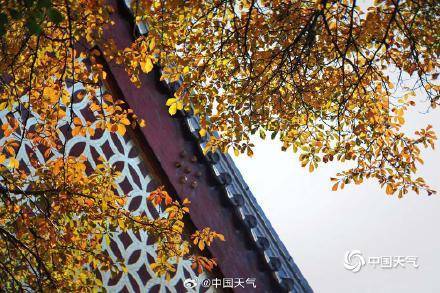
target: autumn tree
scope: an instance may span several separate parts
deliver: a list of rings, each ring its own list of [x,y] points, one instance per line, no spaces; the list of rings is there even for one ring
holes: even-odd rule
[[[359,184],[369,177],[378,180],[388,193],[401,197],[410,190],[434,192],[416,173],[418,165],[422,163],[421,149],[434,146],[436,137],[430,125],[410,135],[402,130],[405,112],[414,106],[416,93],[426,96],[426,109],[438,107],[439,4],[434,0],[378,0],[368,4],[353,0],[329,1],[244,1],[186,1],[132,0],[131,11],[135,22],[146,24],[149,32],[140,36],[133,33],[134,41],[129,48],[120,48],[104,34],[112,25],[111,15],[118,1],[90,0],[31,0],[13,1],[1,0],[0,25],[0,110],[8,112],[8,123],[2,124],[1,168],[0,245],[2,277],[10,287],[25,286],[84,287],[95,281],[93,269],[122,268],[106,259],[99,247],[110,229],[145,229],[159,234],[165,247],[168,239],[179,239],[177,246],[163,248],[164,256],[156,266],[158,272],[165,273],[170,270],[170,259],[189,254],[188,243],[181,236],[181,230],[172,228],[168,219],[154,221],[134,218],[123,209],[123,198],[116,196],[112,187],[116,174],[105,162],[87,174],[81,157],[67,156],[63,151],[68,137],[91,135],[102,130],[124,134],[128,126],[142,125],[133,111],[125,107],[119,97],[101,92],[107,74],[99,58],[124,66],[134,84],[139,85],[139,75],[149,73],[155,66],[161,69],[163,81],[179,83],[179,88],[166,104],[172,116],[181,110],[197,114],[203,128],[199,135],[209,136],[206,151],[223,150],[252,155],[252,134],[282,141],[283,149],[297,152],[302,165],[312,171],[320,164],[332,161],[351,161],[353,167],[335,176],[334,191],[350,183]],[[24,140],[28,140],[45,154],[47,165],[21,166],[15,158]],[[89,100],[88,106],[93,116],[93,122],[76,119],[72,105],[87,96]],[[208,229],[193,235],[192,243],[201,248],[219,235]],[[178,212],[169,214],[178,217],[187,212],[186,204],[171,201],[163,189],[157,195]],[[82,83],[86,90],[79,98],[66,88],[73,83]],[[67,129],[59,129],[59,120],[66,120]],[[27,127],[30,116],[37,121],[32,128]],[[86,244],[77,238],[90,235]],[[105,195],[96,191],[105,188]],[[70,225],[79,220],[81,225]]]
[[[335,160],[352,162],[353,167],[335,176],[334,190],[350,183],[360,184],[366,178],[376,178],[387,192],[402,197],[408,190],[434,192],[423,179],[416,176],[417,164],[423,163],[420,154],[422,148],[434,147],[435,133],[430,125],[408,136],[403,130],[405,112],[415,105],[416,92],[427,98],[426,109],[438,106],[439,9],[438,1],[409,1],[387,0],[361,5],[363,1],[252,1],[201,1],[197,3],[176,5],[176,1],[134,1],[133,8],[138,20],[148,22],[150,30],[146,40],[156,40],[159,52],[159,62],[163,69],[163,78],[172,81],[182,79],[182,86],[168,102],[170,113],[192,107],[206,130],[219,133],[219,137],[211,136],[207,149],[233,150],[236,154],[245,153],[252,155],[252,134],[258,133],[264,139],[267,134],[283,142],[283,149],[299,153],[300,164],[312,171],[320,164]]]
[[[192,232],[185,227],[185,216],[189,211],[189,201],[177,202],[161,187],[149,194],[148,199],[160,212],[160,217],[152,219],[145,214],[132,214],[127,207],[127,194],[119,194],[116,183],[120,173],[100,156],[95,167],[80,153],[68,152],[66,146],[78,136],[94,137],[109,132],[124,136],[130,127],[141,127],[145,124],[117,97],[113,97],[105,88],[106,73],[99,59],[101,50],[116,57],[118,63],[127,62],[141,66],[146,73],[154,67],[151,61],[145,65],[145,45],[136,48],[141,60],[129,48],[117,52],[109,40],[104,39],[103,32],[111,25],[110,14],[112,8],[102,1],[1,1],[0,24],[1,45],[0,66],[0,244],[0,291],[21,292],[27,291],[50,292],[54,291],[67,292],[89,291],[102,287],[99,272],[127,272],[124,260],[112,258],[104,248],[110,246],[110,239],[120,233],[146,231],[150,241],[154,243],[157,257],[151,265],[151,270],[167,279],[176,271],[176,263],[184,258],[192,260],[194,269],[200,273],[204,270],[211,270],[217,263],[201,252],[216,239],[224,240],[224,236],[208,228]],[[85,114],[79,112],[78,105],[86,102]],[[155,45],[150,42],[146,49],[153,50]],[[75,90],[79,84],[84,88],[79,91]],[[28,159],[23,161],[23,151]],[[127,70],[136,70],[128,65]]]

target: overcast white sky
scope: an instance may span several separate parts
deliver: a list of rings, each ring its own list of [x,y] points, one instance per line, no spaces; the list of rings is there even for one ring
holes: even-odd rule
[[[254,158],[242,156],[234,159],[258,201],[304,275],[315,292],[400,292],[440,293],[440,228],[440,195],[429,196],[412,193],[401,199],[389,196],[373,181],[356,186],[348,186],[342,191],[332,192],[329,178],[335,174],[341,165],[324,165],[312,173],[301,167],[295,154],[280,151],[280,144],[270,140],[264,141],[256,139],[256,149]],[[346,270],[343,265],[345,251],[358,249],[366,256],[418,256],[419,269],[407,268],[384,269],[367,266],[357,273]],[[419,172],[434,187],[440,191],[440,151],[425,151],[425,164]],[[409,117],[409,128],[422,127],[430,123],[440,136],[440,111],[436,110],[429,114],[411,113]]]

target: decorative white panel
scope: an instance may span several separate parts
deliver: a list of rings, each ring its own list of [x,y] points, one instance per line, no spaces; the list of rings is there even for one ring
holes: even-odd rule
[[[147,202],[148,194],[159,185],[157,178],[153,178],[139,154],[138,148],[128,134],[122,136],[116,133],[98,132],[92,137],[88,134],[83,137],[79,136],[69,139],[66,145],[67,154],[85,154],[92,169],[96,166],[96,159],[100,156],[105,157],[109,163],[122,173],[117,180],[119,194],[127,193],[129,197],[126,207],[136,213],[146,213],[150,218],[158,217],[161,211]],[[191,268],[191,262],[187,260],[179,263],[175,274],[168,283],[164,278],[157,278],[150,268],[150,263],[156,256],[154,247],[148,240],[148,236],[145,231],[136,236],[132,231],[124,234],[117,234],[112,238],[109,247],[104,242],[104,247],[112,257],[122,257],[127,265],[128,273],[122,273],[110,279],[110,273],[102,272],[102,280],[108,292],[186,292],[198,292],[202,288],[188,289],[184,288],[183,281],[188,278],[195,278],[196,274]],[[75,102],[73,108],[76,115],[84,121],[90,114],[88,107],[89,100],[85,98],[79,102]],[[17,159],[28,166],[33,171],[30,163],[29,152],[32,147],[31,142],[25,140],[17,155]],[[85,88],[80,84],[76,84],[68,90],[74,90],[74,95]],[[66,128],[67,121],[70,121],[70,115],[59,122],[59,128]],[[1,124],[5,123],[8,110],[0,111]],[[36,117],[31,116],[26,123],[28,128],[36,123]],[[37,149],[35,153],[40,163],[44,160],[43,155]],[[65,141],[64,134],[60,131],[60,140]],[[0,145],[4,143],[6,138],[0,136]],[[15,113],[16,119],[20,118],[19,114]],[[55,151],[55,156],[61,155]],[[198,277],[203,279],[203,275]]]

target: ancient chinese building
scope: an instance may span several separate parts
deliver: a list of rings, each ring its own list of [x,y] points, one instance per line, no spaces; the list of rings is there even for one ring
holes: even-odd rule
[[[199,276],[192,270],[190,261],[182,261],[170,281],[156,277],[149,265],[155,256],[154,247],[150,244],[146,233],[128,233],[114,237],[105,248],[113,256],[126,260],[128,271],[112,278],[107,273],[102,275],[103,284],[109,292],[189,292],[231,290],[239,292],[311,292],[311,289],[256,201],[230,156],[219,152],[204,155],[202,151],[206,138],[200,137],[197,117],[182,112],[173,117],[169,116],[165,102],[179,84],[168,85],[160,81],[160,71],[157,67],[148,75],[142,77],[140,89],[133,85],[123,68],[102,60],[107,72],[107,83],[102,87],[116,96],[123,98],[128,106],[141,118],[147,120],[148,126],[127,132],[124,136],[114,133],[102,133],[75,137],[67,143],[67,153],[84,154],[92,167],[96,165],[97,158],[101,156],[123,173],[118,180],[118,192],[130,195],[128,207],[134,214],[144,212],[152,217],[158,217],[160,212],[147,201],[148,192],[163,184],[170,193],[191,200],[190,227],[209,227],[225,236],[227,242],[215,243],[209,249],[209,253],[217,259],[218,266],[212,274]],[[132,33],[134,25],[127,4],[122,1],[110,1],[115,5],[114,26],[108,34],[117,41],[118,47],[128,47],[133,40]],[[73,105],[76,116],[86,121],[87,98]],[[23,163],[28,163],[27,148],[22,147],[16,157]],[[82,84],[73,84],[71,89],[75,95],[81,92]],[[192,278],[197,281],[194,288],[184,281]],[[0,115],[1,120],[5,123],[6,109]],[[143,33],[142,27],[136,26],[138,33]],[[59,127],[64,127],[61,120]]]

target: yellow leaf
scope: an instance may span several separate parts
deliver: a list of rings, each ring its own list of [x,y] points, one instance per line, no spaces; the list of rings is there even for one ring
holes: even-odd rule
[[[0,154],[0,164],[2,164],[6,159],[5,155],[4,154]]]
[[[205,246],[205,244],[203,240],[200,240],[198,244],[198,246],[200,250],[204,250]]]
[[[104,237],[105,241],[108,247],[110,244],[110,238],[108,234],[105,234]]]
[[[170,106],[169,110],[169,114],[171,115],[175,115],[177,111],[177,107],[176,103],[174,103]]]
[[[146,73],[150,72],[153,68],[153,64],[150,58],[147,58],[146,61],[142,62],[140,62],[140,65],[143,72]]]
[[[151,263],[150,266],[150,268],[154,271],[157,266],[158,268],[158,264],[156,263]]]
[[[124,230],[125,228],[125,224],[123,220],[121,219],[123,218],[119,218],[117,222],[118,222],[119,227]]]
[[[153,37],[150,41],[149,46],[149,50],[152,51],[155,47],[155,40]]]
[[[199,132],[200,136],[204,137],[206,134],[206,130],[204,129],[200,129]]]
[[[394,192],[394,188],[393,190],[392,184],[387,184],[386,191],[386,192],[388,195],[392,195]]]
[[[130,122],[128,118],[124,117],[125,118],[122,118],[120,122],[124,125],[130,125]]]
[[[7,102],[4,102],[0,103],[0,111],[4,110],[7,106]]]
[[[170,106],[178,100],[175,98],[169,98],[166,103],[166,106]]]
[[[9,166],[11,168],[18,168],[19,166],[19,162],[16,158],[12,157],[11,157],[9,161],[8,167]]]
[[[144,119],[140,119],[138,123],[139,126],[141,127],[145,127],[146,125],[146,123]]]
[[[187,66],[185,66],[183,70],[183,74],[187,74],[189,71],[189,67]]]
[[[118,124],[117,126],[117,130],[118,134],[120,134],[121,136],[125,136],[124,135],[126,131],[126,127],[122,124]]]
[[[74,117],[73,121],[74,125],[82,125],[82,122],[80,118],[78,117]]]
[[[95,129],[91,127],[87,129],[89,130],[88,131],[90,136],[94,136],[95,132]]]

